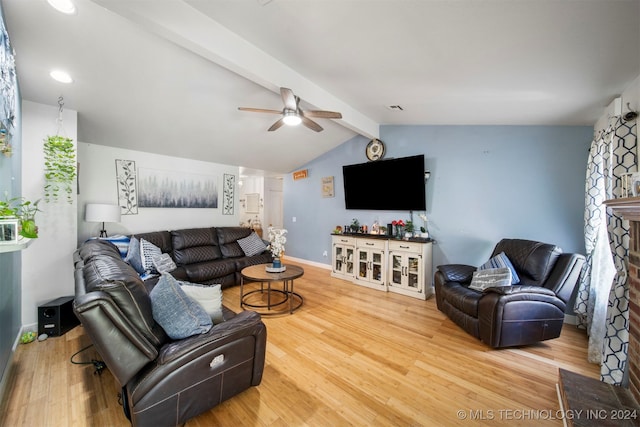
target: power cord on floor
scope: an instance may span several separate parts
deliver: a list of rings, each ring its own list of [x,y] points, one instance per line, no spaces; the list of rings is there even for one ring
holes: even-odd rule
[[[93,346],[93,344],[91,344],[74,353],[71,357],[70,360],[72,364],[85,365],[91,364],[95,367],[94,375],[101,375],[103,371],[106,367],[106,364],[102,361],[94,359],[90,361],[78,362],[80,361],[74,361],[74,357],[75,357],[82,352],[85,351]]]

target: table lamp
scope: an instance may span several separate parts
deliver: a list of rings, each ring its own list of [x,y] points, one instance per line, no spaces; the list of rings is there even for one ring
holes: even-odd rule
[[[108,237],[105,227],[105,222],[119,222],[121,218],[120,205],[102,204],[86,204],[85,221],[90,222],[102,222],[102,228],[100,232],[100,237]]]

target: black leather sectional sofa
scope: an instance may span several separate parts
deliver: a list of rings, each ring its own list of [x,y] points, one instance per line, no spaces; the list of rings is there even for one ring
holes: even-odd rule
[[[207,332],[176,340],[172,339],[154,319],[151,292],[159,281],[157,274],[144,281],[138,272],[124,260],[116,245],[106,240],[93,239],[83,243],[74,254],[75,278],[74,310],[88,336],[108,368],[122,388],[124,412],[133,425],[148,426],[178,425],[252,386],[260,384],[264,367],[267,331],[258,313],[248,311],[237,314],[223,306],[223,321],[216,324]],[[170,273],[177,279],[202,284],[221,284],[224,288],[239,283],[241,269],[248,265],[272,262],[268,251],[250,257],[246,256],[236,241],[251,234],[251,229],[236,227],[217,227],[143,233],[135,236],[151,242],[173,258],[178,268]]]

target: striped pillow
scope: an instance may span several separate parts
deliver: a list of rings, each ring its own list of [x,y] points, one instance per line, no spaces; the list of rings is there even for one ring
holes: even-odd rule
[[[511,273],[511,284],[518,284],[520,281],[519,277],[514,267],[509,259],[503,251],[497,255],[478,268],[478,270],[501,268],[508,268]]]

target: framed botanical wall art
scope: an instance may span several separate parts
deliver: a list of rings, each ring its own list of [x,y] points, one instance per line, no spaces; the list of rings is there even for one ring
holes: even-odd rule
[[[116,159],[116,173],[118,192],[118,199],[122,215],[133,215],[138,214],[138,202],[137,185],[136,166],[135,161]]]
[[[194,174],[172,171],[168,171],[140,168],[138,172],[138,207],[180,208],[218,208],[218,184],[215,176]]]
[[[235,175],[229,174],[224,174],[223,179],[223,206],[222,215],[233,215],[234,213],[235,182]]]

